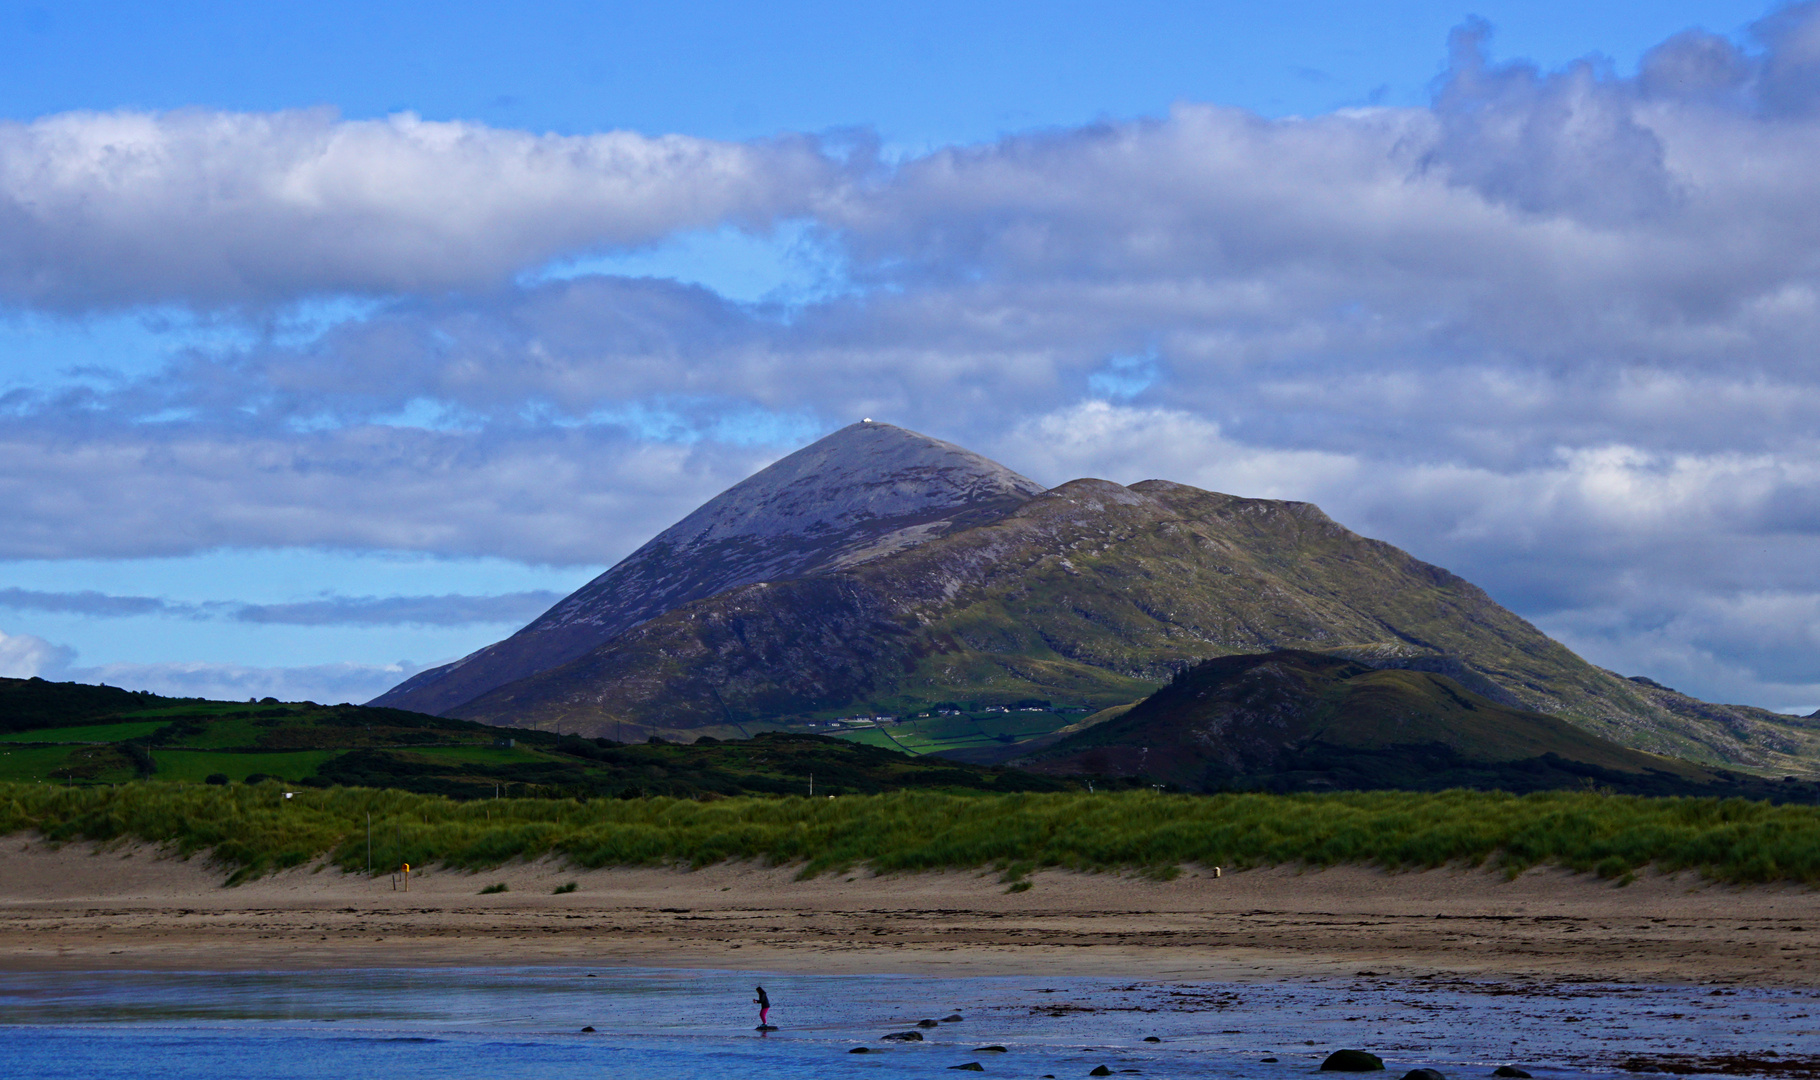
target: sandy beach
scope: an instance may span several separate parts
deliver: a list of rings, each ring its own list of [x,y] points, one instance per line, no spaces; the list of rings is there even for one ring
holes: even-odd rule
[[[1311,872],[1282,867],[1225,873],[1191,867],[1174,880],[1050,871],[1035,874],[1030,890],[1009,894],[994,874],[969,872],[876,876],[864,872],[799,881],[794,869],[728,864],[692,872],[666,869],[579,870],[547,861],[475,873],[432,868],[414,875],[409,893],[394,890],[392,881],[310,866],[224,889],[222,869],[138,846],[49,845],[15,836],[0,843],[0,969],[244,969],[519,964],[631,965],[800,971],[972,974],[1064,973],[1181,979],[1238,979],[1375,972],[1395,977],[1461,976],[1681,983],[1820,984],[1820,891],[1790,886],[1742,888],[1710,884],[1691,874],[1646,875],[1627,887],[1555,869],[1535,869],[1514,879],[1470,868],[1394,874],[1355,866]],[[510,891],[481,896],[481,888],[501,883]]]

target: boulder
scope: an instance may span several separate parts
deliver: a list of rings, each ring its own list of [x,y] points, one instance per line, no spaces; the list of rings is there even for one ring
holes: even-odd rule
[[[592,1026],[586,1026],[579,1030],[584,1033],[593,1033],[597,1030]]]
[[[1108,1067],[1104,1065],[1099,1065],[1089,1072],[1088,1076],[1107,1076],[1112,1075],[1112,1070]]]
[[[942,1018],[942,1022],[946,1023],[959,1022],[963,1021],[964,1017],[957,1013],[955,1013]]]
[[[980,1063],[976,1062],[970,1062],[966,1063],[947,1067],[951,1070],[974,1071],[985,1071]]]
[[[1147,1036],[1142,1040],[1148,1043],[1159,1043],[1162,1041],[1160,1037],[1152,1036]]]
[[[1320,1065],[1320,1071],[1336,1071],[1355,1072],[1378,1071],[1385,1069],[1382,1059],[1375,1055],[1364,1051],[1352,1049],[1343,1049],[1333,1052]]]
[[[860,1046],[851,1048],[848,1052],[850,1054],[862,1054],[871,1052],[868,1047]]]
[[[999,1045],[989,1045],[975,1048],[973,1052],[978,1053],[1004,1053],[1008,1052],[1006,1047]]]
[[[1491,1074],[1496,1077],[1509,1078],[1516,1080],[1530,1080],[1531,1074],[1523,1069],[1513,1066],[1507,1065],[1499,1067]]]
[[[1446,1080],[1445,1076],[1437,1070],[1429,1068],[1417,1068],[1404,1074],[1401,1080]]]
[[[882,1037],[885,1041],[917,1042],[924,1041],[921,1032],[917,1031],[908,1031],[889,1034]]]
[[[933,1019],[929,1019],[925,1018],[917,1022],[917,1027],[926,1029],[937,1027],[939,1022]]]

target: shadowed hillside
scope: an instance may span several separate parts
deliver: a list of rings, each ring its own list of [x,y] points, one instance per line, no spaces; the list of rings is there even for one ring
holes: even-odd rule
[[[1812,784],[1777,784],[1629,749],[1557,718],[1493,701],[1438,673],[1370,667],[1342,657],[1287,650],[1267,654],[1218,658],[1196,666],[1124,714],[1067,736],[1019,763],[1038,771],[1143,777],[1195,791],[1253,787],[1271,789],[1492,787],[1520,791],[1593,784],[1640,793],[1721,793],[1811,798]]]

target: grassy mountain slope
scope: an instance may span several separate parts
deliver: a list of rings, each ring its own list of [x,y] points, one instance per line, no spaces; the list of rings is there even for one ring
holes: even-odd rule
[[[1490,698],[1561,717],[1628,746],[1716,763],[1777,767],[1818,749],[1820,728],[1758,711],[1703,705],[1704,713],[1665,702],[1662,693],[1591,666],[1461,578],[1384,543],[1353,534],[1310,504],[1234,497],[1161,481],[1125,486],[1081,479],[1047,492],[997,520],[849,570],[729,590],[655,618],[569,664],[503,687],[448,714],[500,724],[610,734],[618,724],[640,731],[730,733],[851,711],[901,713],[941,701],[1005,702],[1033,697],[1097,709],[1141,698],[1182,668],[1207,657],[1288,648],[1334,651],[1378,666],[1437,669]]]

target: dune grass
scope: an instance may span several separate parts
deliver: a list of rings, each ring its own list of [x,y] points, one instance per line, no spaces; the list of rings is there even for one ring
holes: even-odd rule
[[[1186,796],[1148,792],[963,795],[918,791],[835,799],[733,798],[702,802],[661,798],[626,800],[518,799],[461,801],[389,790],[343,788],[300,791],[285,801],[282,785],[185,786],[133,783],[110,789],[0,784],[0,835],[33,831],[52,841],[135,839],[165,844],[184,854],[207,852],[238,880],[325,857],[348,872],[366,870],[371,814],[371,869],[380,874],[403,862],[485,870],[515,859],[559,856],[580,867],[680,864],[699,867],[734,858],[800,866],[807,876],[866,864],[880,872],[994,867],[1013,883],[1040,867],[1133,871],[1169,877],[1180,865],[1356,864],[1423,869],[1457,862],[1516,869],[1551,863],[1620,880],[1641,867],[1697,870],[1713,879],[1734,883],[1820,882],[1820,808],[1747,801],[1550,792],[1521,796],[1478,791]]]

